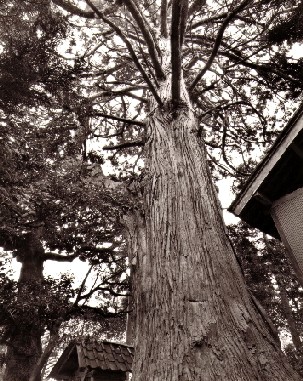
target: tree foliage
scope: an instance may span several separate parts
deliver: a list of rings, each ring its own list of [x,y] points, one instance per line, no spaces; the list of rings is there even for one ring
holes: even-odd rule
[[[144,168],[147,145],[151,143],[145,120],[158,106],[173,111],[182,105],[180,82],[182,75],[199,124],[199,136],[206,145],[209,163],[215,177],[234,176],[240,185],[253,169],[252,152],[268,147],[300,99],[302,88],[302,60],[288,56],[292,43],[301,40],[300,23],[302,1],[245,0],[240,3],[233,1],[181,1],[165,2],[124,0],[119,2],[98,0],[82,2],[65,0],[1,1],[0,99],[1,103],[0,214],[0,244],[24,264],[25,257],[22,251],[26,237],[39,234],[39,241],[43,246],[43,260],[70,261],[77,257],[87,261],[93,267],[99,266],[102,281],[90,291],[74,290],[64,277],[58,283],[45,279],[39,286],[39,316],[45,316],[45,325],[63,315],[74,317],[70,310],[70,298],[87,301],[94,292],[108,293],[114,296],[124,295],[128,286],[125,277],[125,242],[123,238],[123,217],[127,211],[139,211],[149,168]],[[260,264],[252,282],[260,299],[279,315],[278,307],[267,299],[275,293],[270,280],[272,273],[264,273]],[[14,311],[21,319],[22,305],[15,283],[2,277],[4,290],[9,287],[13,304],[7,306],[7,312]],[[169,99],[162,99],[159,93],[160,83],[167,74],[167,66],[173,78]],[[163,51],[161,44],[170,37],[170,51]],[[266,293],[259,287],[257,277],[260,285],[266,283]],[[49,303],[58,294],[58,304]]]
[[[253,229],[249,228],[246,224],[235,225],[229,226],[229,233],[235,247],[240,265],[243,271],[246,282],[249,289],[260,302],[278,331],[282,340],[284,341],[285,351],[294,368],[297,369],[302,377],[302,363],[301,359],[302,347],[302,302],[303,292],[300,284],[288,259],[287,252],[280,242],[261,235]],[[291,337],[287,337],[286,333]]]

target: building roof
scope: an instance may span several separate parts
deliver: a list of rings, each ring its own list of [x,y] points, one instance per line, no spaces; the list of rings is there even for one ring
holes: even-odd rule
[[[77,369],[85,369],[87,368],[91,370],[97,369],[104,370],[131,372],[133,356],[133,348],[124,344],[120,344],[107,341],[99,341],[101,342],[94,341],[82,340],[80,341],[74,341],[69,344],[56,363],[48,377],[58,379],[64,376],[68,376]]]
[[[229,210],[246,222],[262,231],[279,239],[279,234],[270,213],[270,209],[273,202],[303,186],[303,103],[292,117],[280,134],[271,148],[263,158],[244,186],[242,190],[230,206]]]

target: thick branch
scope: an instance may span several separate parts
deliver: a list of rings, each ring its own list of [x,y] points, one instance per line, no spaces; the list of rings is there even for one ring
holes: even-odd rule
[[[172,82],[171,86],[172,96],[172,101],[173,105],[178,105],[180,102],[180,90],[182,70],[182,47],[186,24],[188,9],[188,0],[173,0],[172,7],[171,37],[171,52],[172,74]]]
[[[154,67],[156,76],[159,80],[163,80],[165,77],[165,75],[162,68],[158,58],[157,51],[154,39],[148,27],[148,22],[144,18],[137,6],[133,0],[124,0],[123,4],[124,3],[131,14],[137,23],[141,31],[148,48],[149,54]]]
[[[85,0],[86,2],[93,10],[100,19],[111,27],[117,34],[125,44],[134,62],[142,76],[149,88],[155,99],[159,105],[162,105],[162,101],[157,93],[155,88],[145,71],[140,63],[131,43],[126,37],[123,33],[121,29],[110,20],[106,17],[104,15],[91,1],[92,0]]]
[[[163,36],[165,38],[169,37],[168,36],[167,23],[167,0],[162,0],[161,3],[161,12],[160,16],[161,20],[161,30],[160,28],[161,36]]]
[[[132,93],[126,89],[122,90],[114,91],[103,91],[93,95],[86,99],[91,100],[92,100],[102,97],[100,98],[109,97],[115,97],[119,96],[120,97],[121,95],[130,97],[138,100],[143,103],[147,103],[148,101],[144,98],[139,96]]]
[[[94,307],[86,305],[80,305],[82,306],[77,306],[74,308],[73,309],[70,314],[73,316],[77,316],[82,315],[86,313],[93,313],[97,316],[99,316],[105,318],[116,318],[122,315],[123,317],[124,312],[117,312],[117,313],[105,311],[98,307]]]
[[[269,72],[277,75],[286,80],[290,81],[294,81],[296,79],[295,78],[285,72],[275,68],[273,65],[260,64],[252,62],[247,61],[248,58],[240,55],[240,52],[233,53],[229,51],[220,51],[220,54],[227,57],[232,60],[237,64],[256,70],[259,74],[265,73]]]
[[[199,11],[201,7],[205,6],[206,2],[206,0],[195,0],[192,4],[189,9],[189,12],[188,12],[190,16],[192,15],[197,11]]]
[[[217,54],[222,41],[224,32],[225,30],[228,26],[230,22],[234,19],[237,14],[238,13],[242,11],[252,0],[245,0],[231,12],[228,15],[223,22],[219,29],[211,54],[206,63],[204,67],[198,74],[191,85],[190,84],[189,90],[192,91],[202,78],[207,71],[211,66]]]
[[[72,4],[68,1],[64,0],[52,0],[54,4],[55,4],[62,8],[73,15],[89,19],[93,19],[96,18],[96,12],[92,11],[83,10]],[[104,16],[112,13],[116,11],[116,3],[115,5],[111,5],[104,11],[103,12]]]
[[[123,122],[123,123],[135,125],[142,127],[146,126],[144,122],[142,122],[134,120],[126,119],[111,115],[99,112],[95,112],[90,116],[95,117],[102,117],[108,119],[110,119]]]
[[[142,141],[138,141],[124,142],[123,143],[111,146],[106,146],[102,148],[105,150],[111,150],[122,149],[126,148],[135,147],[144,146],[145,142],[141,140]]]
[[[44,261],[49,260],[60,262],[71,262],[76,258],[78,257],[78,254],[74,254],[66,256],[61,255],[56,253],[47,252],[43,257],[43,259]]]
[[[191,25],[191,30],[195,29],[201,26],[209,23],[215,21],[221,20],[227,17],[228,17],[228,12],[223,12],[223,13],[202,19],[195,23]],[[240,15],[236,15],[234,18],[245,22],[249,24],[258,24],[256,21],[251,18],[239,16]]]
[[[59,6],[68,12],[72,14],[80,17],[92,19],[95,18],[95,13],[92,11],[88,11],[82,10],[76,6],[64,0],[52,0],[54,4],[58,5]]]
[[[91,297],[95,292],[107,292],[111,295],[116,297],[118,296],[122,296],[124,297],[129,295],[129,293],[128,292],[124,293],[120,293],[113,290],[112,288],[108,287],[103,287],[100,285],[90,290],[88,293],[81,296],[80,299],[87,299]]]
[[[82,282],[74,302],[73,307],[77,306],[79,302],[83,297],[81,294],[85,287],[85,285],[89,275],[91,272],[94,266],[92,265],[87,272]]]

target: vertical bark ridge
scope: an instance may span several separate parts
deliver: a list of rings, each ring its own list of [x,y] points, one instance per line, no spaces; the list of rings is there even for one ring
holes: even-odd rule
[[[145,244],[139,243],[140,239],[133,229],[129,234],[138,258],[134,272],[134,298],[136,313],[136,319],[134,381],[210,381],[295,380],[299,379],[288,365],[276,341],[270,334],[246,291],[240,270],[225,232],[217,199],[208,169],[205,152],[198,138],[196,120],[190,107],[179,108],[178,112],[171,114],[169,109],[156,109],[150,118],[147,172],[148,176],[145,186],[144,217],[140,224],[140,234]]]
[[[7,348],[6,365],[4,381],[28,381],[32,372],[40,358],[42,351],[41,338],[43,333],[40,321],[39,311],[37,306],[30,304],[30,299],[35,300],[35,296],[43,279],[43,261],[44,249],[40,239],[39,232],[32,232],[21,239],[17,255],[17,259],[22,265],[18,282],[18,300],[22,303],[28,303],[28,311],[25,311],[25,316],[18,314],[15,319],[15,326],[11,328],[11,333]],[[41,381],[40,373],[35,376],[35,381]],[[32,296],[31,292],[35,293]]]

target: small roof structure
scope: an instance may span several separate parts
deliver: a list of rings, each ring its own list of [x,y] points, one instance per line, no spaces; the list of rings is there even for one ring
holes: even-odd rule
[[[271,148],[265,155],[240,192],[229,208],[230,211],[253,227],[257,228],[263,232],[277,238],[281,238],[270,212],[272,204],[283,196],[303,187],[303,103],[292,117],[280,134]]]
[[[97,342],[97,341],[82,340],[80,341],[74,341],[69,344],[60,357],[48,377],[49,378],[62,379],[62,377],[68,376],[78,369],[83,370],[87,369],[92,370],[115,371],[131,372],[134,352],[133,347],[127,345],[104,341]]]

